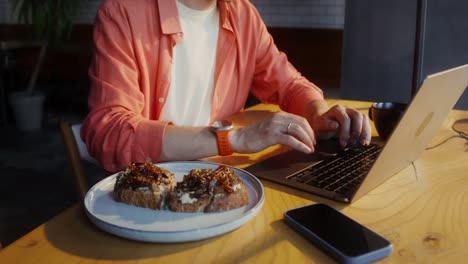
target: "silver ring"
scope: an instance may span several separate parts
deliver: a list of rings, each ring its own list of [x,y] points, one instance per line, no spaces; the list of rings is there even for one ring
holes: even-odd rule
[[[288,123],[286,134],[289,134],[289,130],[292,124],[290,121],[289,124]]]

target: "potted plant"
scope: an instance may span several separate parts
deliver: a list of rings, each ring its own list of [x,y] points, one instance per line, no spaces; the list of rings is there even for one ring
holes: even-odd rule
[[[36,130],[41,127],[42,119],[43,106],[45,99],[45,94],[36,90],[36,83],[41,70],[49,48],[58,46],[64,42],[70,35],[74,19],[78,13],[81,4],[86,1],[81,0],[10,0],[13,5],[12,11],[17,18],[19,23],[23,23],[31,27],[35,41],[39,44],[40,48],[39,54],[26,88],[10,94],[9,98],[16,121],[17,127],[22,130]]]

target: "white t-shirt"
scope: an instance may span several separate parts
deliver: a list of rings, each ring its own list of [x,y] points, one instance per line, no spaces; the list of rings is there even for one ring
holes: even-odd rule
[[[172,69],[171,83],[167,98],[161,114],[162,120],[171,121],[176,125],[185,126],[203,126],[210,125],[214,79],[214,74],[216,55],[216,51],[219,27],[219,13],[216,4],[208,10],[201,11],[192,9],[176,1],[179,13],[183,34],[183,40],[175,45],[174,49]]]

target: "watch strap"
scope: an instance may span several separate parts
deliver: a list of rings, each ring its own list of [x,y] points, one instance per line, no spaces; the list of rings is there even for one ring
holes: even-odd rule
[[[224,130],[220,131],[215,131],[215,136],[216,134],[217,140],[218,152],[220,156],[225,156],[233,154],[233,152],[230,144],[228,135],[229,131],[230,130]]]

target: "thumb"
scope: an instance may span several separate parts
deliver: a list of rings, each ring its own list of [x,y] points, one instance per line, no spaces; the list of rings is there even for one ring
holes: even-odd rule
[[[316,134],[318,139],[325,140],[330,139],[336,136],[337,136],[337,132],[339,129],[339,123],[335,120],[330,119],[326,118],[320,118],[316,124],[314,131]]]
[[[338,129],[339,127],[339,123],[335,120],[323,117],[319,119],[319,126],[320,130],[327,131],[334,131]]]

